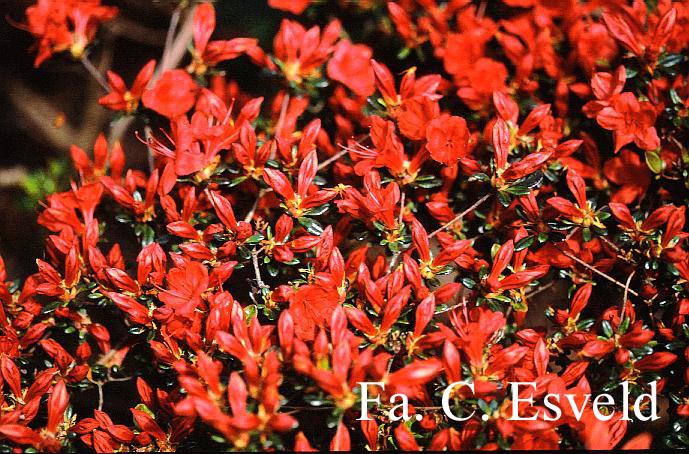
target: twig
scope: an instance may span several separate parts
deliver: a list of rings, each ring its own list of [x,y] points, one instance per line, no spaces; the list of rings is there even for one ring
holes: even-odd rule
[[[121,37],[134,42],[152,47],[159,47],[165,38],[165,34],[156,29],[150,28],[133,20],[127,18],[119,14],[113,21],[110,21],[103,25],[103,30],[117,37]]]
[[[476,202],[471,206],[457,216],[453,219],[430,234],[429,233],[429,238],[433,237],[442,231],[447,229],[453,225],[457,222],[461,220],[469,213],[474,210],[487,200],[491,196],[491,192],[482,197]]]
[[[98,381],[93,381],[94,384],[96,384],[98,391],[99,399],[98,406],[98,410],[101,411],[103,407],[104,401],[103,387],[103,383]]]
[[[178,25],[181,13],[180,9],[176,8],[172,14],[166,36],[163,57],[163,61],[166,61],[169,57],[169,53],[173,45],[174,35]]]
[[[257,284],[261,289],[268,288],[268,286],[263,282],[260,271],[258,260],[258,256],[259,250],[254,249],[252,252],[252,261],[254,269],[255,276]]]
[[[264,188],[260,188],[259,190],[256,198],[251,209],[250,210],[247,214],[244,220],[246,222],[251,222],[256,211],[260,200],[265,194],[268,191]]]
[[[567,257],[571,259],[602,277],[624,289],[627,288],[623,283],[617,280],[605,273],[599,270],[592,266],[575,256],[564,250],[555,242],[555,247]],[[629,293],[637,297],[640,295],[635,291],[628,288],[628,293]]]
[[[318,171],[322,170],[327,167],[332,163],[336,161],[343,156],[347,154],[350,150],[345,147],[343,147],[343,149],[338,152],[334,155],[322,162],[318,167]]]
[[[622,297],[622,305],[620,305],[620,317],[624,311],[624,307],[627,303],[627,297],[629,293],[629,284],[631,284],[632,280],[632,279],[636,273],[636,270],[635,270],[631,272],[627,278],[627,282],[624,285],[624,294]]]
[[[577,227],[573,228],[568,234],[565,239],[565,241],[569,240],[579,229],[578,225]]]
[[[106,80],[102,74],[93,64],[88,58],[88,56],[84,53],[80,59],[81,62],[84,67],[98,83],[106,92],[110,92],[110,87]]]
[[[555,281],[550,281],[550,282],[542,286],[541,286],[534,290],[525,294],[526,297],[532,297],[550,288],[554,285]]]
[[[164,71],[177,67],[187,53],[187,47],[193,36],[193,21],[195,6],[186,11],[185,20],[176,37],[169,44],[163,51],[163,57],[161,62],[156,69],[149,85],[154,84]],[[174,18],[174,15],[171,19],[171,24]]]
[[[79,131],[67,123],[56,129],[52,122],[60,113],[53,105],[21,81],[3,78],[0,82],[8,96],[10,101],[20,116],[22,121],[17,122],[19,126],[29,131],[34,135],[38,134],[53,147],[59,149],[67,149],[75,142],[74,138],[80,136]],[[78,144],[83,147],[86,144]]]
[[[486,10],[487,5],[487,1],[482,1],[478,8],[476,15],[476,18],[480,20],[481,19],[483,18]]]
[[[21,186],[29,175],[28,171],[25,167],[17,165],[12,167],[0,169],[0,187],[10,187]]]

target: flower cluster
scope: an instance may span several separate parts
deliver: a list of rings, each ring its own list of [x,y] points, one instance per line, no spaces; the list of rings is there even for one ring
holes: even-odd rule
[[[107,74],[109,89],[98,101],[103,107],[145,122],[139,149],[124,150],[101,134],[91,152],[71,147],[75,175],[69,190],[49,195],[37,221],[50,232],[36,274],[12,283],[0,263],[0,445],[5,449],[125,451],[216,450],[351,450],[587,449],[689,447],[689,228],[685,227],[689,181],[689,1],[561,0],[326,2],[271,0],[269,6],[290,13],[265,49],[255,38],[213,39],[217,19],[212,4],[181,2],[177,13],[194,28],[179,67],[171,67],[169,55],[145,65],[130,86],[114,71]],[[41,0],[27,9],[25,26],[37,39],[37,65],[62,51],[83,60],[100,24],[117,13],[97,0]],[[232,65],[243,60],[261,81],[245,88],[232,79]],[[642,414],[623,419],[623,391],[640,402]],[[148,153],[150,169],[127,168],[127,153]],[[369,393],[369,419],[361,418],[362,382],[379,383]],[[398,46],[396,58],[378,47],[366,28]],[[460,382],[448,397],[454,419],[440,411],[448,385]],[[515,401],[507,385],[512,382],[532,382]],[[658,410],[645,397],[653,387],[665,399]],[[543,399],[546,395],[560,397],[558,419]],[[600,407],[592,404],[602,392],[621,397]],[[662,415],[651,436],[644,414]],[[401,394],[410,405],[394,412]]]

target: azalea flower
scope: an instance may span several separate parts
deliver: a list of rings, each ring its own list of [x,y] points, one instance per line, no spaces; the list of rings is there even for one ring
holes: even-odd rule
[[[151,89],[144,92],[142,99],[145,106],[168,118],[173,119],[186,113],[193,105],[196,99],[197,85],[185,71],[179,70],[168,70],[162,74],[160,78]]]
[[[139,102],[147,86],[153,75],[156,63],[156,60],[150,60],[138,73],[132,87],[128,90],[121,77],[117,74],[111,71],[107,74],[111,92],[99,99],[99,103],[110,110],[123,111],[128,114],[132,114],[137,110]]]

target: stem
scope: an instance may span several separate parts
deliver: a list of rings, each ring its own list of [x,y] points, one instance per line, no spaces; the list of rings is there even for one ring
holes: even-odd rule
[[[483,18],[486,10],[487,4],[487,2],[486,1],[482,1],[478,8],[476,15],[477,19],[479,19],[479,20]]]
[[[622,310],[623,310],[625,305],[628,298],[629,287],[632,279],[636,272],[636,270],[635,270],[630,273],[630,274],[627,279],[625,286],[622,304],[620,314],[622,314]]]
[[[347,154],[350,150],[346,148],[342,147],[344,148],[338,152],[337,153],[321,163],[318,167],[318,171],[322,170],[327,167],[332,163],[336,161],[341,157]]]
[[[555,242],[555,247],[562,253],[567,257],[573,260],[579,264],[590,270],[609,281],[617,285],[623,289],[627,289],[628,293],[638,297],[640,295],[635,291],[630,289],[621,282],[617,280],[605,273],[599,270],[592,266],[575,256],[564,250]]]
[[[579,229],[578,225],[577,227],[573,228],[568,234],[565,239],[565,241],[569,240]]]
[[[174,39],[174,35],[178,25],[181,13],[180,9],[176,8],[172,14],[171,18],[167,32],[165,41],[165,45],[162,58],[162,61],[165,62],[168,60],[170,50],[172,47]]]
[[[81,62],[84,67],[98,83],[106,92],[110,92],[110,88],[106,80],[99,70],[98,70],[88,58],[85,52],[80,59]]]
[[[252,220],[259,203],[260,199],[264,196],[267,191],[263,188],[259,189],[259,190],[256,198],[251,209],[250,210],[247,214],[244,220],[246,222],[251,222],[251,219]]]
[[[541,286],[534,290],[525,294],[525,296],[529,298],[534,296],[550,288],[554,285],[555,281],[550,281],[550,282],[542,286]]]
[[[482,197],[476,202],[471,206],[457,216],[453,219],[430,234],[429,233],[429,238],[433,237],[442,231],[447,229],[456,223],[461,220],[470,212],[476,209],[488,199],[491,195],[491,192]]]
[[[261,289],[268,288],[268,286],[263,282],[260,271],[258,260],[258,253],[260,252],[254,249],[252,252],[252,261],[254,269],[255,276],[257,284]]]

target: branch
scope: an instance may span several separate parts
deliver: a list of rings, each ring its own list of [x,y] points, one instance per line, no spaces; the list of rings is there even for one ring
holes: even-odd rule
[[[625,285],[623,298],[622,307],[623,308],[627,301],[628,297],[629,287],[632,279],[636,272],[636,270],[633,270],[628,277]]]
[[[110,87],[106,80],[102,74],[93,64],[89,59],[85,52],[80,59],[81,63],[94,79],[106,92],[110,92]]]
[[[321,163],[318,167],[318,171],[323,170],[323,169],[328,167],[329,165],[348,153],[349,153],[349,149],[345,147],[343,147],[343,149],[338,152],[337,153]]]
[[[169,42],[170,46],[165,48],[163,52],[163,56],[160,64],[156,69],[149,85],[153,85],[166,70],[172,69],[178,66],[186,54],[188,45],[191,41],[193,36],[193,18],[196,7],[191,7],[184,11],[184,22],[175,39]],[[174,13],[170,23],[171,27],[174,19]]]
[[[119,15],[114,20],[107,22],[102,26],[105,31],[117,37],[121,37],[137,43],[146,45],[152,47],[160,47],[165,38],[165,34],[159,30],[147,27],[135,21]]]
[[[244,221],[247,222],[251,222],[258,206],[260,199],[269,191],[264,188],[260,188],[258,192],[255,200],[252,206],[252,207],[245,217]]]
[[[22,185],[22,184],[28,176],[29,174],[26,168],[22,166],[12,166],[14,167],[4,168],[0,169],[0,187],[14,187]]]
[[[80,134],[67,123],[57,129],[53,124],[53,120],[61,113],[42,96],[36,93],[22,82],[14,79],[2,80],[6,92],[13,106],[20,115],[24,121],[16,122],[33,135],[38,134],[54,148],[61,149],[68,149],[73,143],[74,138]]]
[[[491,192],[482,197],[476,202],[471,206],[457,216],[453,219],[430,234],[429,233],[429,238],[433,237],[442,231],[447,229],[464,218],[467,214],[473,211],[486,201],[491,195]]]
[[[255,250],[255,248],[252,252],[252,261],[254,269],[255,276],[258,287],[261,289],[269,288],[263,281],[262,279],[258,262],[258,254],[261,250]]]
[[[573,255],[563,249],[556,243],[554,243],[555,247],[562,253],[567,257],[573,260],[579,264],[590,270],[609,281],[624,289],[634,296],[638,297],[639,295],[636,291],[629,289],[626,285],[607,274],[599,270]]]

